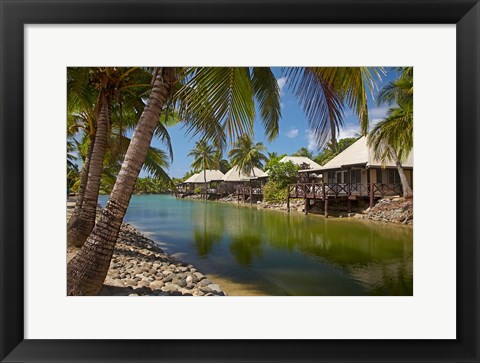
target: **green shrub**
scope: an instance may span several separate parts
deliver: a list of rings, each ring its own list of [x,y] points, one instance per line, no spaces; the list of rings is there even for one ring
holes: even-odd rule
[[[284,188],[281,184],[271,181],[269,181],[264,187],[263,191],[264,201],[269,202],[279,203],[283,203],[287,201],[287,197],[288,193],[287,186],[284,186]]]
[[[297,182],[298,174],[299,167],[290,161],[286,163],[279,163],[273,166],[269,171],[269,181],[274,183],[281,189],[286,188],[289,184],[293,184]]]
[[[197,194],[201,194],[203,190],[202,188],[198,187],[197,186],[194,190],[194,193]]]

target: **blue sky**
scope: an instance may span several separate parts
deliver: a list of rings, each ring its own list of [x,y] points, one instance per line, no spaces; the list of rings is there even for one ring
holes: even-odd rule
[[[318,153],[314,140],[308,130],[308,122],[296,98],[288,88],[286,84],[286,79],[279,68],[272,68],[275,75],[281,91],[281,111],[282,115],[279,123],[280,127],[280,131],[278,137],[272,142],[268,142],[264,134],[263,126],[258,118],[254,122],[255,142],[262,141],[266,147],[268,152],[286,153],[290,155],[302,147],[306,147],[310,150],[314,151],[314,155]],[[172,142],[174,155],[174,159],[168,171],[170,177],[182,177],[185,173],[191,169],[192,158],[187,156],[190,150],[192,149],[197,138],[187,135],[181,124],[168,129]],[[357,116],[354,115],[351,110],[347,109],[344,118],[345,125],[340,131],[339,138],[350,137],[354,136],[359,130],[359,122]],[[368,102],[370,123],[374,124],[385,117],[389,107],[388,105],[384,105],[378,106],[372,98],[372,95],[368,94]],[[387,74],[383,78],[380,86],[396,78],[396,71],[392,68],[385,68]],[[162,148],[158,140],[153,140],[152,145]],[[143,172],[141,176],[145,176]]]

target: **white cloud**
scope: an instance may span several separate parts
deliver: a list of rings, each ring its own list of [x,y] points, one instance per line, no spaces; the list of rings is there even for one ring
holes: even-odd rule
[[[347,138],[356,137],[360,132],[360,127],[357,125],[350,125],[340,129],[337,139]]]
[[[298,136],[299,130],[295,128],[287,132],[287,137],[292,138],[294,138]]]
[[[376,119],[381,119],[385,118],[391,106],[381,106],[383,107],[378,107],[372,108],[368,110],[369,118]]]
[[[281,109],[282,109],[286,106],[285,105],[282,101],[280,104]]]
[[[307,145],[307,149],[311,152],[317,150],[317,142],[315,136],[313,132],[309,130],[306,130],[306,135],[308,143]]]
[[[287,77],[282,77],[278,79],[277,78],[277,82],[279,89],[281,95],[283,93],[283,89],[286,83],[287,79]]]

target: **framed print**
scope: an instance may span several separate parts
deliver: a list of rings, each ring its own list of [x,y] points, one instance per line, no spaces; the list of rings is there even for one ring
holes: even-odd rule
[[[1,155],[1,360],[6,362],[31,361],[432,361],[479,362],[478,254],[479,30],[480,5],[475,1],[348,1],[173,2],[45,1],[25,2],[0,0],[2,12]],[[67,182],[67,215],[65,211],[65,178]]]

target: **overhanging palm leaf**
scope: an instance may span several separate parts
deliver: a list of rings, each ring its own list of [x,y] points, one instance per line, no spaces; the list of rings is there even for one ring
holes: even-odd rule
[[[329,137],[333,140],[340,127],[343,123],[344,106],[339,94],[335,92],[334,85],[325,80],[309,68],[299,67],[292,68],[283,68],[288,80],[287,84],[295,93],[308,119],[309,128],[313,133],[316,139],[318,147],[324,145],[327,141]]]
[[[278,123],[281,115],[280,98],[280,93],[277,81],[274,75],[269,67],[252,67],[252,86],[260,111],[262,124],[263,124],[266,135],[269,141],[271,141],[279,134],[279,125]]]
[[[288,80],[287,83],[296,94],[309,122],[309,126],[316,138],[319,147],[325,145],[329,136],[332,143],[336,143],[336,136],[343,123],[343,114],[345,106],[350,107],[358,115],[363,135],[368,131],[368,113],[366,89],[372,91],[376,89],[376,83],[384,72],[382,68],[354,67],[307,67],[305,68],[283,68]]]

